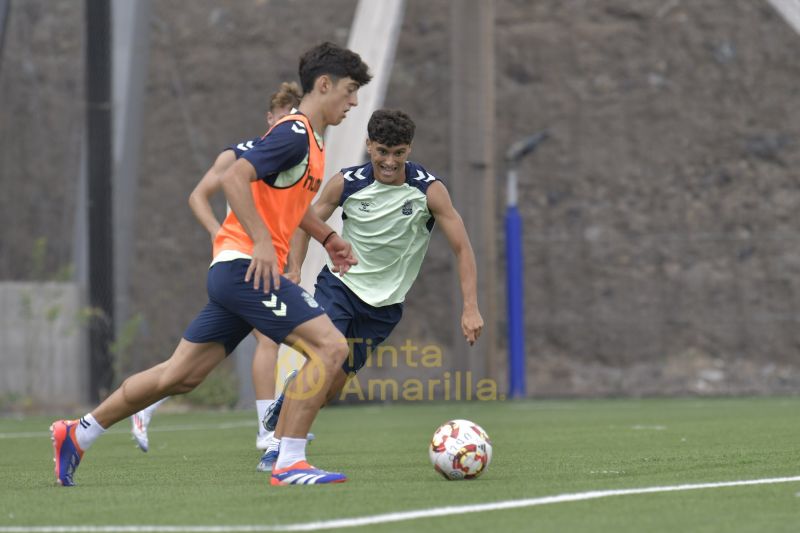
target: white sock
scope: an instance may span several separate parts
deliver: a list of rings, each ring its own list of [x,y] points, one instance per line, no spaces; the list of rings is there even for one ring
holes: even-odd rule
[[[275,466],[275,469],[287,468],[297,462],[306,460],[305,450],[307,439],[283,437],[280,442],[280,447],[279,456]]]
[[[275,401],[275,399],[263,399],[259,400],[255,400],[258,419],[257,428],[258,426],[258,437],[261,438],[265,436],[269,433],[264,427],[263,422],[262,422],[267,410]]]
[[[90,412],[80,419],[76,431],[77,444],[84,452],[89,449],[96,439],[106,431],[94,418]]]
[[[280,447],[281,439],[274,437],[274,433],[273,436],[270,437],[267,449],[266,450],[267,452],[272,451],[279,451]]]

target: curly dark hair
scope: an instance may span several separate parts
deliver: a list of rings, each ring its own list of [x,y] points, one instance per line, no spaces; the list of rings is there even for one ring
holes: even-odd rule
[[[399,110],[383,109],[379,109],[373,113],[368,123],[368,138],[372,141],[391,147],[403,144],[411,144],[415,131],[415,124],[409,116],[404,112]]]
[[[325,42],[307,51],[301,56],[299,64],[299,75],[303,93],[309,93],[312,89],[317,78],[327,74],[335,81],[348,76],[361,86],[366,85],[371,80],[372,76],[368,71],[368,67],[357,53],[330,42]]]

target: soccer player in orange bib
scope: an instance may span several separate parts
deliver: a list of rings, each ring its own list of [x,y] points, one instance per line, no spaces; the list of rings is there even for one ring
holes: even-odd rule
[[[329,254],[335,272],[343,275],[356,261],[349,245],[316,215],[310,204],[324,176],[323,132],[327,126],[341,123],[349,109],[357,104],[357,90],[371,79],[368,68],[357,54],[328,42],[308,50],[300,59],[299,76],[304,94],[297,113],[287,115],[277,122],[257,144],[234,163],[222,177],[222,186],[232,210],[214,239],[214,257],[208,272],[207,286],[209,302],[189,326],[170,359],[130,377],[101,404],[78,420],[58,420],[51,425],[56,479],[62,486],[73,486],[75,472],[86,450],[112,425],[167,396],[192,391],[254,328],[277,343],[286,343],[301,351],[311,364],[304,364],[293,388],[297,392],[282,405],[287,421],[280,449],[280,460],[272,470],[272,485],[340,483],[347,479],[344,474],[317,469],[307,462],[305,452],[307,433],[326,397],[333,377],[348,355],[347,342],[312,296],[280,274],[285,266],[291,236],[298,227],[320,242]]]
[[[211,205],[211,198],[222,189],[221,178],[230,167],[246,152],[251,149],[261,140],[260,136],[227,146],[218,156],[189,196],[189,204],[198,221],[210,234],[212,243],[221,227]],[[275,401],[275,371],[278,352],[278,345],[255,329],[253,334],[257,341],[252,363],[252,377],[257,415],[257,426],[256,449],[267,450],[272,432],[267,430],[261,422],[267,411]],[[269,102],[269,110],[266,114],[267,128],[272,127],[278,120],[291,113],[296,112],[303,94],[297,82],[283,82],[275,93],[271,95]],[[160,405],[169,398],[164,398],[131,416],[131,432],[139,448],[144,452],[148,452],[149,444],[148,427],[153,415]],[[299,283],[299,275],[295,276],[286,272],[287,277],[295,283]],[[268,470],[259,462],[256,468],[261,471],[271,471],[271,464]]]

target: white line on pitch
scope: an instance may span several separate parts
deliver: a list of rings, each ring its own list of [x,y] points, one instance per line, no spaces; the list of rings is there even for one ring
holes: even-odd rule
[[[244,421],[231,422],[212,424],[201,424],[165,426],[152,426],[148,428],[148,432],[154,432],[159,433],[163,432],[192,431],[223,429],[230,429],[242,427],[255,426],[254,422]],[[49,438],[50,434],[46,429],[45,431],[33,432],[0,433],[0,440],[5,439],[28,438]],[[130,431],[130,427],[123,422],[119,425],[111,429],[109,433],[122,433]]]
[[[592,491],[535,498],[456,506],[381,514],[370,516],[281,525],[238,525],[196,526],[188,525],[170,526],[148,525],[58,526],[0,527],[0,533],[109,533],[113,532],[132,533],[249,533],[283,531],[309,531],[353,527],[463,514],[538,506],[559,503],[590,500],[614,496],[621,496],[755,485],[800,482],[800,476],[773,478],[667,486]]]

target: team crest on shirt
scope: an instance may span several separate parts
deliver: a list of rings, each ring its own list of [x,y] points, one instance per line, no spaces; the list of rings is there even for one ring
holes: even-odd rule
[[[302,297],[311,308],[317,308],[320,306],[319,305],[312,296],[308,293],[304,291],[302,293]]]
[[[359,210],[365,212],[370,212],[371,208],[373,207],[373,203],[368,201],[361,201],[360,204]]]
[[[406,216],[410,216],[413,212],[412,205],[410,200],[406,200],[402,206],[402,214]]]

